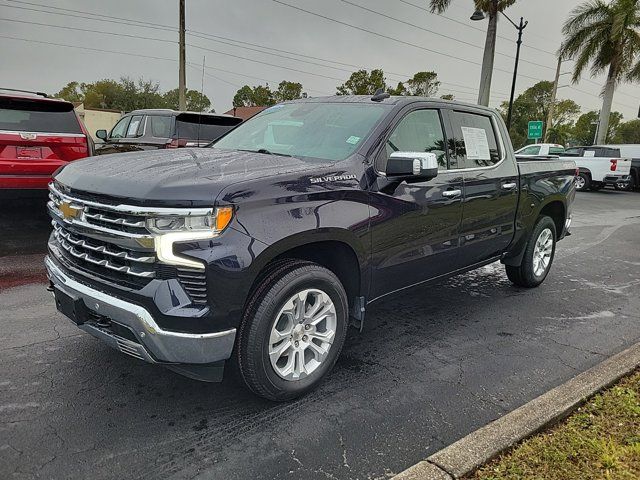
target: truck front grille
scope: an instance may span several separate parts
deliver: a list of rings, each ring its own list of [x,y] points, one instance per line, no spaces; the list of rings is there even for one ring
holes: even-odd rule
[[[155,278],[163,280],[173,278],[178,280],[194,303],[202,304],[206,303],[207,295],[206,279],[204,270],[176,267],[160,263],[155,252],[153,235],[146,229],[146,221],[150,214],[147,209],[131,206],[115,205],[108,199],[102,199],[94,195],[88,199],[84,196],[61,192],[62,188],[54,183],[50,187],[48,208],[53,220],[53,237],[55,244],[52,253],[66,264],[80,271],[92,274],[112,283],[138,289],[142,288]]]

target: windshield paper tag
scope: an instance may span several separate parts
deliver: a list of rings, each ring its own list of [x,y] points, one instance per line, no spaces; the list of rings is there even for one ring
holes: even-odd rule
[[[360,141],[361,137],[355,136],[350,136],[345,142],[353,145],[355,145]]]

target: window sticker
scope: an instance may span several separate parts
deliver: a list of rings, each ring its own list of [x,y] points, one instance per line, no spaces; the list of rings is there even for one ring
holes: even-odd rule
[[[353,145],[355,145],[360,141],[361,137],[355,136],[350,136],[345,142]]]
[[[462,126],[461,128],[466,149],[466,155],[468,160],[491,160],[489,145],[486,132],[485,130],[480,128],[466,127]]]
[[[595,157],[595,150],[585,150],[583,156],[586,157]]]

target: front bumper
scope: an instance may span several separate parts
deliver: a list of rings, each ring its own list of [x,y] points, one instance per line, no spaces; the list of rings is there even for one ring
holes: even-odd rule
[[[184,364],[199,366],[211,365],[228,359],[231,355],[235,341],[236,329],[210,333],[188,333],[164,330],[156,322],[150,312],[141,306],[123,300],[90,287],[71,278],[47,256],[45,262],[49,278],[53,286],[70,296],[81,300],[89,311],[96,317],[104,319],[108,323],[114,323],[118,328],[104,328],[104,322],[85,322],[78,327],[128,355],[150,362],[177,366]],[[122,327],[131,333],[125,337],[117,333]],[[180,367],[174,370],[184,370]]]

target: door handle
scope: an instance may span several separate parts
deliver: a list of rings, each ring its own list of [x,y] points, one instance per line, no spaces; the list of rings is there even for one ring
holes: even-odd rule
[[[455,198],[461,195],[462,191],[460,189],[456,189],[454,190],[447,190],[442,193],[443,196],[449,198]]]
[[[507,190],[511,190],[516,188],[517,187],[517,183],[513,182],[508,182],[510,183],[506,183],[502,184],[502,189]]]

